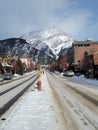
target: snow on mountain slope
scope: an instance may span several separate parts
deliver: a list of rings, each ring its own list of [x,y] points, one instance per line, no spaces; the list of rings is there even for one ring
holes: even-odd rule
[[[52,52],[56,57],[57,58],[59,54],[62,49],[67,48],[72,45],[73,39],[69,37],[66,33],[59,29],[55,27],[51,27],[49,28],[43,29],[45,30],[32,31],[28,33],[23,35],[21,38],[25,39],[28,43],[32,44],[32,46],[38,48],[36,49],[43,51],[40,49],[44,48],[46,48],[41,46],[46,46],[46,43]]]

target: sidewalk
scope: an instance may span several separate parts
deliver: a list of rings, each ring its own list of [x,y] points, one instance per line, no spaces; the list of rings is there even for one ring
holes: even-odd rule
[[[56,117],[56,114],[53,108],[53,103],[51,95],[51,89],[49,88],[49,84],[48,84],[46,75],[45,72],[42,76],[41,80],[42,82],[42,90],[40,91],[36,89],[35,90],[30,92],[24,96],[22,100],[21,101],[8,118],[5,122],[1,127],[0,130],[60,130]]]

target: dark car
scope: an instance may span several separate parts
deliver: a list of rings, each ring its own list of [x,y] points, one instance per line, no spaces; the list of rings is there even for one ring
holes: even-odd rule
[[[76,76],[80,76],[82,74],[80,72],[76,72],[75,74]]]
[[[4,76],[4,80],[8,80],[12,79],[12,74],[10,73],[6,73]]]

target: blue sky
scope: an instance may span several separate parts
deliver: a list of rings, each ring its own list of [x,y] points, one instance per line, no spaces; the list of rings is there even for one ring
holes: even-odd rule
[[[92,38],[98,42],[98,0],[0,0],[0,40],[12,37],[19,37],[24,34],[30,31],[48,27],[51,26],[56,26],[61,29],[65,32],[70,36],[78,40],[84,40],[88,38]]]

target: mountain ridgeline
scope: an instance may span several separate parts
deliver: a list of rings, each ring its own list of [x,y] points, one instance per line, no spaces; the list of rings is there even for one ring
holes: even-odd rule
[[[54,60],[58,58],[61,51],[67,48],[72,45],[73,39],[67,36],[67,34],[60,30],[56,28],[47,28],[49,29],[34,31],[30,32],[26,34],[25,34],[19,38],[13,38],[2,40],[0,40],[0,53],[5,54],[3,53],[10,54],[15,57],[21,56],[22,57],[31,57],[33,60],[34,61],[41,64],[46,64],[50,63]]]

